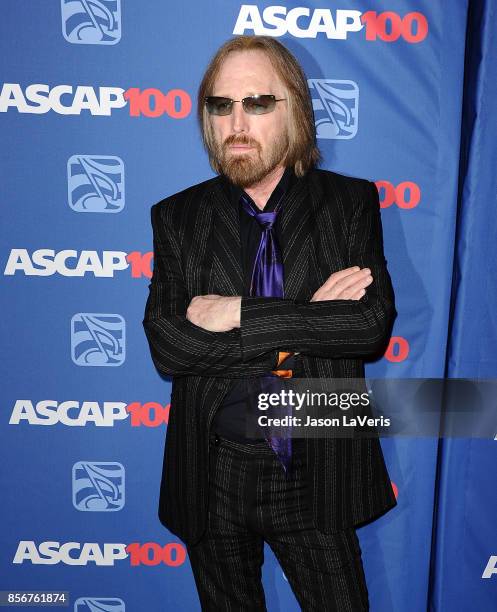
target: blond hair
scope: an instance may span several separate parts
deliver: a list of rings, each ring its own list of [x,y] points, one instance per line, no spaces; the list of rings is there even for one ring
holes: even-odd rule
[[[294,56],[278,41],[268,36],[249,36],[240,36],[229,40],[221,46],[212,59],[208,66],[198,90],[197,113],[204,145],[208,153],[211,166],[218,173],[222,172],[215,155],[214,137],[208,113],[205,106],[205,97],[212,95],[215,82],[224,61],[229,53],[258,50],[265,53],[286,89],[288,102],[288,130],[289,148],[284,162],[284,166],[293,166],[295,174],[299,177],[303,176],[309,169],[318,163],[321,156],[316,144],[315,128],[312,104],[304,72]]]

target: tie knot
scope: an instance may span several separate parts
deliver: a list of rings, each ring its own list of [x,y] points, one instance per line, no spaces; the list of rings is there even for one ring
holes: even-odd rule
[[[270,230],[272,229],[277,217],[278,211],[268,212],[259,211],[253,203],[249,199],[245,194],[242,194],[240,201],[245,211],[250,215],[255,218],[258,223],[263,230]]]
[[[277,217],[277,212],[260,212],[255,215],[255,218],[263,230],[268,230],[272,229]]]

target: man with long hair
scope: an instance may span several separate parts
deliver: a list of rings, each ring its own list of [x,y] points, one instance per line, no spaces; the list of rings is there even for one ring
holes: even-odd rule
[[[143,322],[156,368],[172,378],[171,407],[165,450],[159,507],[160,521],[185,542],[203,610],[266,610],[261,575],[264,541],[271,546],[303,610],[369,610],[368,595],[356,528],[384,514],[396,504],[378,437],[326,438],[293,438],[250,434],[246,422],[256,419],[250,396],[258,381],[283,378],[364,379],[364,359],[382,354],[388,341],[395,312],[393,292],[384,256],[378,194],[375,183],[316,168],[320,156],[316,145],[312,104],[303,71],[294,56],[275,38],[243,36],[225,42],[210,62],[198,91],[198,115],[203,141],[217,176],[156,203],[151,211],[154,240],[154,270]]]

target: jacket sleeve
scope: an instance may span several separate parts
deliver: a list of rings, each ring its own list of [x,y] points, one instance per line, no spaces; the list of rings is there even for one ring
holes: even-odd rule
[[[395,314],[394,294],[384,255],[378,190],[375,184],[369,181],[361,181],[349,227],[349,243],[348,266],[370,267],[374,281],[367,287],[365,296],[359,300],[332,300],[312,302],[297,302],[293,300],[277,298],[243,297],[241,304],[241,326],[242,350],[246,360],[261,354],[270,347],[284,351],[298,351],[305,355],[329,358],[363,358],[380,354],[386,348]]]
[[[265,351],[258,351],[256,355],[243,355],[241,348],[241,337],[239,328],[226,332],[211,332],[193,324],[186,317],[187,308],[190,302],[184,280],[179,247],[174,235],[168,204],[159,203],[151,207],[154,258],[152,279],[149,285],[149,294],[145,309],[143,324],[154,364],[159,372],[168,376],[182,376],[193,375],[228,378],[237,378],[260,375],[275,367],[277,360],[277,351],[271,346]]]

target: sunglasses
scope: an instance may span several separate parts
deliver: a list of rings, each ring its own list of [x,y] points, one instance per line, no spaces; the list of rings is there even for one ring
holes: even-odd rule
[[[214,96],[209,96],[205,98],[205,105],[209,114],[214,115],[226,116],[231,114],[234,102],[241,102],[244,110],[247,114],[259,115],[272,112],[275,108],[277,102],[286,99],[276,99],[274,95],[266,94],[261,95],[255,95],[246,97],[239,101],[224,97]]]

